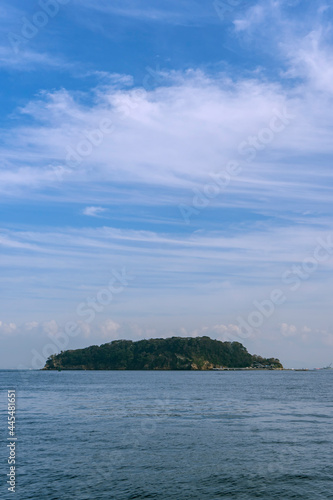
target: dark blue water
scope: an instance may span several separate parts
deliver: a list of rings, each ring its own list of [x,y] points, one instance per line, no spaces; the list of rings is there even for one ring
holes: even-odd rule
[[[164,500],[267,499],[333,499],[333,435],[332,431],[333,401],[333,371],[307,372],[84,372],[0,372],[1,396],[1,470],[0,499],[45,500],[105,500],[159,499]],[[17,388],[17,494],[8,493],[6,483],[7,436],[6,407],[7,388]]]

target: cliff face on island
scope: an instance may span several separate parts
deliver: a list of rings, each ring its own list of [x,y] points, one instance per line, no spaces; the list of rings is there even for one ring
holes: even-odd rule
[[[221,367],[230,368],[262,368],[279,369],[283,368],[278,359],[272,358],[262,358],[258,356],[249,354],[247,350],[240,342],[223,342],[205,337],[188,338],[172,337],[173,338],[142,340],[138,341],[118,340],[99,346],[92,346],[84,349],[68,350],[49,357],[44,368],[46,370],[55,370],[59,369],[66,370],[208,370]]]

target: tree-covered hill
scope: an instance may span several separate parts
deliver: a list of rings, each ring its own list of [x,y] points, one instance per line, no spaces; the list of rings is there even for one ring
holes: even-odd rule
[[[93,346],[83,349],[63,351],[59,354],[50,356],[45,365],[44,370],[55,370],[59,369],[66,370],[207,370],[222,367],[243,368],[250,367],[278,369],[283,367],[278,359],[271,358],[267,359],[259,356],[249,354],[246,348],[240,342],[223,342],[205,337],[188,338],[176,337],[164,339],[158,339],[142,340],[134,342],[129,340],[118,340],[99,346]]]

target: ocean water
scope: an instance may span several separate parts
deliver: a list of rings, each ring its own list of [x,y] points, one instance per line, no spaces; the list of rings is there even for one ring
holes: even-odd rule
[[[111,500],[158,499],[162,500],[273,499],[333,499],[333,371],[301,372],[98,372],[17,372],[1,371],[0,375],[1,397],[1,461],[0,498],[26,500]],[[17,493],[7,493],[7,389],[17,390]]]

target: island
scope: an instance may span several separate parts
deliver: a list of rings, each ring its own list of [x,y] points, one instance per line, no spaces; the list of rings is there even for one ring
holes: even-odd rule
[[[174,370],[269,370],[284,369],[278,358],[264,358],[260,356],[249,354],[246,348],[239,342],[225,342],[214,340],[207,336],[202,337],[188,338],[181,337],[161,338],[135,341],[127,340],[115,340],[99,346],[95,345],[82,349],[62,351],[58,354],[51,355],[47,360],[43,370]]]

